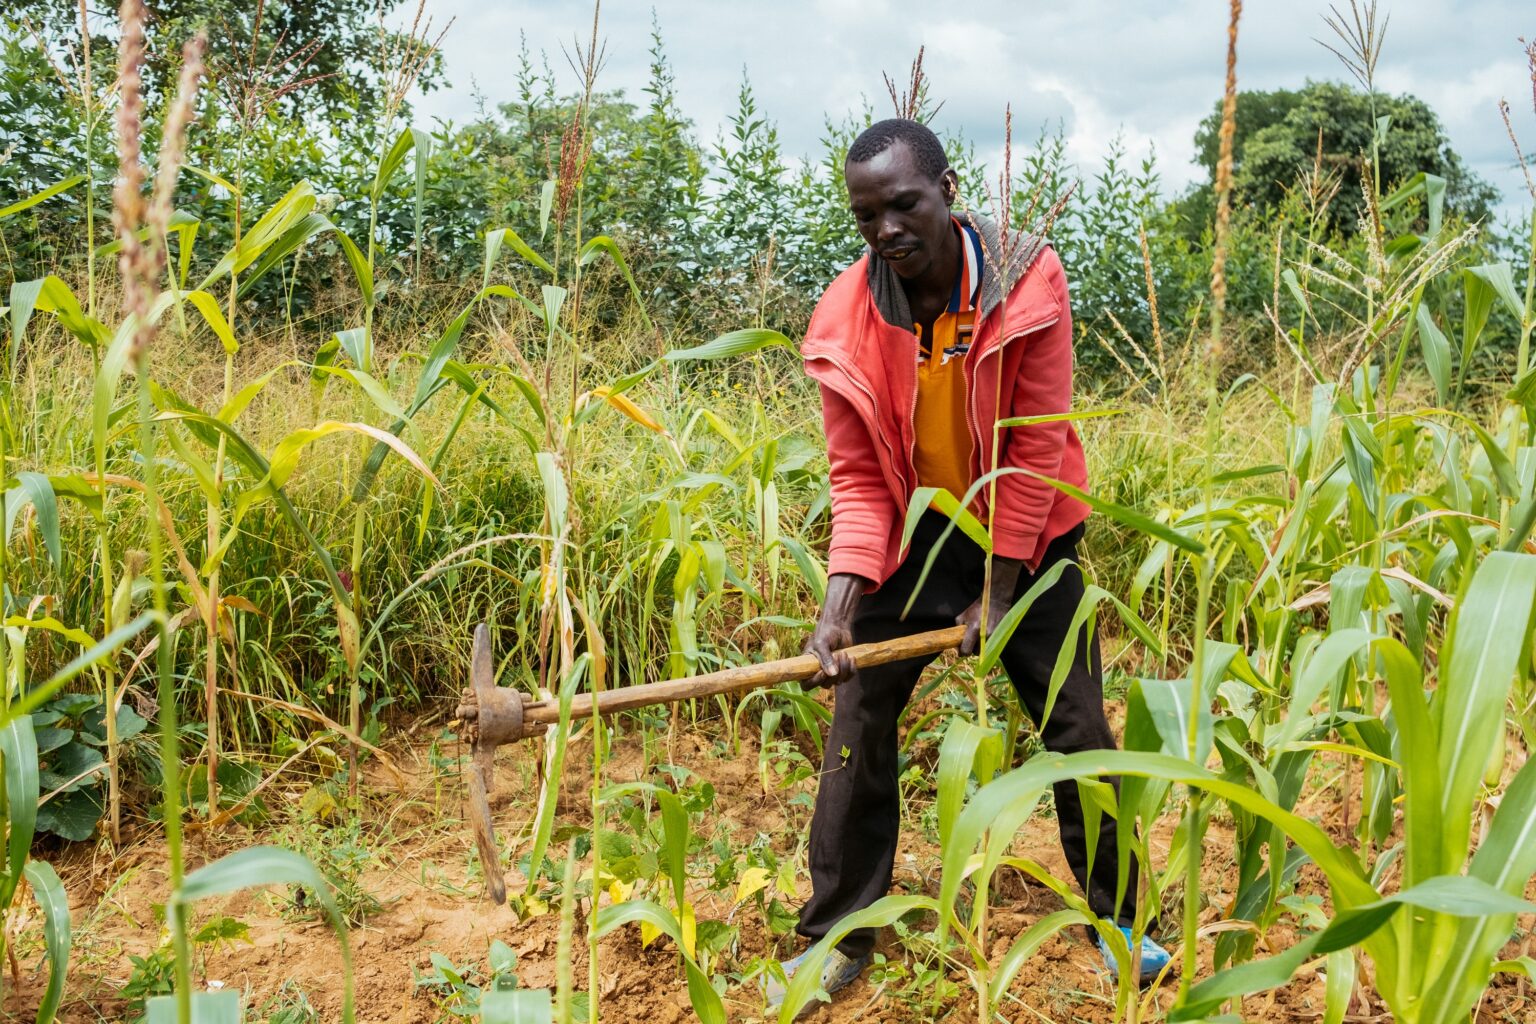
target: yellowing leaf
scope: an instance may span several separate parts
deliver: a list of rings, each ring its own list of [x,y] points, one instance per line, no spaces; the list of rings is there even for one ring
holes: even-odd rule
[[[246,598],[234,595],[227,595],[221,598],[221,603],[224,607],[251,614],[264,615],[253,603]]]
[[[613,394],[608,386],[602,386],[591,392],[592,397],[603,399],[631,420],[644,427],[655,432],[665,434],[665,428],[656,420],[623,394]]]
[[[336,812],[338,806],[333,796],[323,788],[319,786],[311,786],[304,794],[299,803],[299,810],[305,818],[318,821],[326,821]]]
[[[359,655],[359,640],[360,628],[358,620],[352,610],[338,600],[336,606],[339,638],[349,670],[356,671]]]
[[[761,867],[750,867],[743,872],[739,880],[735,897],[735,903],[741,904],[768,886],[771,877],[769,871]]]
[[[640,924],[642,947],[646,948],[661,935],[661,930],[642,918]]]
[[[696,940],[697,924],[695,912],[693,905],[685,902],[681,909],[681,934],[685,953],[689,958],[696,959]]]

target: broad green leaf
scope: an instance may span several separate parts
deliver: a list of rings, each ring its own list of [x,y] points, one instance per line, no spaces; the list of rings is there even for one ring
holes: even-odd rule
[[[1468,273],[1484,282],[1504,304],[1506,308],[1519,323],[1525,315],[1523,300],[1518,295],[1511,266],[1505,262],[1498,262],[1469,268]]]
[[[983,647],[976,671],[982,675],[988,674],[995,668],[1018,625],[1036,601],[1053,587],[1066,569],[1075,564],[1064,559],[1056,562],[1039,575],[1025,593],[1019,597],[999,621],[997,627],[983,639]]]
[[[43,861],[32,861],[26,865],[25,874],[39,908],[42,912],[45,946],[49,962],[48,981],[35,1018],[36,1024],[52,1024],[62,1000],[72,942],[70,913],[67,895],[59,878],[52,866]]]
[[[1457,605],[1440,660],[1441,672],[1431,712],[1439,740],[1439,776],[1445,781],[1440,811],[1445,870],[1461,861],[1469,847],[1474,805],[1481,789],[1483,769],[1500,730],[1505,727],[1503,711],[1508,694],[1528,651],[1536,589],[1536,556],[1494,551],[1486,556]]]
[[[540,222],[540,233],[541,241],[546,234],[558,182],[557,179],[552,178],[545,181],[540,192],[539,218]]]
[[[380,382],[364,370],[338,366],[327,366],[316,364],[313,369],[315,373],[343,378],[358,386],[376,408],[385,414],[405,423],[410,422],[407,413]]]
[[[329,883],[306,857],[291,850],[270,846],[254,846],[227,855],[188,874],[173,897],[179,904],[188,905],[208,897],[272,885],[298,885],[314,896],[326,912],[337,935],[343,960],[343,996],[342,1019],[345,1024],[354,1023],[353,978],[350,946],[345,925]]]

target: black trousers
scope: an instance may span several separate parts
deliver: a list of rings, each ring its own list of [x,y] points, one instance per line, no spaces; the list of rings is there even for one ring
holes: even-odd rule
[[[930,658],[917,658],[860,671],[836,685],[834,711],[810,833],[809,856],[813,893],[802,909],[797,931],[814,940],[827,934],[843,916],[871,905],[890,888],[899,832],[898,720]],[[947,519],[928,511],[917,526],[907,558],[890,580],[860,601],[853,629],[854,643],[872,643],[949,626],[983,592],[984,553],[957,528],[946,540],[907,619],[900,616]],[[1041,720],[1057,655],[1084,591],[1082,574],[1074,564],[1032,605],[1000,657],[1023,706],[1037,724]],[[1135,904],[1136,871],[1130,870],[1123,916],[1114,905],[1118,872],[1116,822],[1103,814],[1090,875],[1083,810],[1075,781],[1055,785],[1055,801],[1062,845],[1072,871],[1094,912],[1129,925]],[[1041,734],[1046,749],[1062,753],[1114,748],[1115,742],[1104,713],[1101,662],[1096,638],[1079,636],[1076,655]],[[1040,572],[1063,559],[1073,559],[1084,529],[1080,526],[1049,545]],[[873,928],[852,933],[838,945],[847,955],[859,957],[874,946]],[[1026,593],[1038,577],[1023,571],[1014,599]]]

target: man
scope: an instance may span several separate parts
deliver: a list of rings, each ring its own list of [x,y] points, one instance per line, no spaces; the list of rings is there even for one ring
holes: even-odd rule
[[[878,900],[890,887],[899,827],[897,723],[928,658],[855,671],[840,649],[960,623],[969,627],[959,653],[977,652],[984,613],[988,633],[1042,574],[1062,560],[1074,560],[1089,508],[1038,478],[1087,484],[1084,451],[1070,423],[1062,421],[994,431],[998,419],[1065,413],[1072,403],[1072,326],[1066,282],[1060,262],[1040,238],[1013,237],[1005,254],[996,226],[976,214],[954,213],[958,181],[935,134],[915,120],[893,119],[873,124],[851,146],[844,168],[850,207],[869,252],[834,281],[818,304],[802,347],[808,373],[820,384],[831,473],[832,531],[827,596],[808,648],[823,664],[815,683],[835,684],[835,708],[810,835],[811,897],[803,909],[797,931],[813,941],[829,933],[843,917]],[[1050,676],[1085,586],[1074,563],[1024,616],[1000,657],[1022,703],[1041,728],[1045,747],[1063,753],[1115,746],[1103,709],[1101,665],[1095,638],[1078,636],[1073,662],[1049,715],[1044,715]],[[1128,929],[1135,903],[1135,870],[1118,910],[1116,822],[1104,814],[1090,870],[1084,814],[1075,782],[1055,787],[1061,840],[1069,863],[1094,911]],[[1011,469],[983,488],[970,507],[990,530],[994,554],[988,595],[983,551],[957,529],[944,541],[908,615],[902,613],[947,522],[936,511],[925,512],[906,551],[900,545],[908,500],[919,486],[943,487],[959,498],[992,467],[996,433],[997,467]],[[870,961],[875,935],[867,928],[842,940],[822,971],[821,986],[830,993],[850,983]],[[1144,980],[1168,962],[1168,953],[1147,938],[1140,949]],[[782,1002],[782,987],[771,985],[769,1003]],[[1116,962],[1099,943],[1111,973]],[[783,964],[791,975],[802,959]]]

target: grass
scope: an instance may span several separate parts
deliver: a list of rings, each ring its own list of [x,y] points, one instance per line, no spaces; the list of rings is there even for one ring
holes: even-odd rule
[[[549,697],[687,674],[796,651],[824,590],[829,487],[817,401],[786,338],[757,326],[709,340],[658,334],[621,244],[583,233],[587,119],[600,57],[597,33],[576,56],[586,90],[565,130],[536,240],[488,225],[483,287],[397,336],[381,329],[382,238],[346,239],[301,182],[269,211],[242,211],[229,254],[186,252],[191,279],[161,264],[181,135],[168,130],[148,206],[138,192],[137,2],[125,3],[117,226],[125,245],[119,294],[92,278],[82,313],[63,282],[11,293],[32,319],[6,367],[0,456],[20,519],[0,555],[15,683],[6,690],[7,906],[24,872],[42,904],[50,969],[62,978],[69,915],[52,868],[28,857],[38,787],[34,707],[66,684],[154,705],[162,754],[158,793],[124,775],[110,715],[105,834],[164,828],[169,934],[137,989],[173,992],[175,1016],[195,1020],[193,981],[196,902],[253,886],[311,895],[339,934],[352,1015],[348,929],[381,912],[365,872],[400,836],[390,815],[365,828],[366,776],[393,770],[388,744],[414,716],[445,714],[466,672],[470,627],[491,621],[500,683]],[[934,882],[886,897],[840,926],[891,925],[907,958],[880,977],[932,1015],[974,998],[978,1020],[1005,1016],[1030,958],[1069,927],[1098,929],[1131,975],[1131,950],[1017,840],[1056,782],[1075,780],[1120,819],[1144,869],[1135,932],[1159,919],[1182,964],[1172,1006],[1123,982],[1111,995],[1116,1020],[1203,1020],[1326,962],[1326,1019],[1341,1020],[1358,990],[1405,1022],[1450,1024],[1482,1002],[1495,972],[1533,974],[1527,961],[1499,959],[1536,869],[1536,771],[1528,768],[1531,650],[1536,582],[1536,392],[1527,343],[1536,319],[1536,265],[1468,264],[1472,236],[1442,225],[1429,178],[1363,196],[1365,241],[1346,255],[1276,236],[1273,325],[1224,324],[1227,178],[1221,174],[1210,319],[1129,340],[1141,360],[1119,391],[1081,397],[1096,515],[1085,547],[1092,608],[1125,703],[1124,750],[1059,757],[1036,749],[991,665],[1006,630],[926,684],[911,713],[904,800],[933,843]],[[792,688],[553,730],[542,748],[544,785],[520,777],[524,824],[503,849],[523,877],[515,912],[558,919],[556,1016],[597,1020],[614,933],[666,942],[699,1019],[724,1021],[727,983],[772,969],[765,957],[737,958],[742,907],[772,936],[788,930],[790,894],[804,885],[803,846],[736,837],[714,820],[716,792],[676,763],[684,735],[699,732],[734,754],[757,727],[757,780],[798,827],[813,780],[826,703]],[[345,330],[326,337],[254,337],[240,292],[321,236],[340,245],[354,289]],[[278,826],[285,843],[247,848],[186,873],[182,828],[224,838],[303,778],[315,779],[308,817]],[[388,182],[430,159],[425,137],[393,124],[368,197],[374,225]],[[1059,909],[1005,935],[994,907],[1004,877],[1050,889]],[[1374,5],[1336,25],[1368,91],[1379,54]],[[1245,374],[1230,363],[1238,332],[1273,334],[1273,365]],[[1302,813],[1326,774],[1342,793],[1343,827],[1324,829]],[[1206,863],[1230,828],[1230,900],[1213,909]],[[466,1002],[469,977],[442,954],[428,985],[447,1004]],[[598,271],[626,284],[627,308],[618,317],[584,289]],[[1517,322],[1516,352],[1483,351],[1491,317]],[[1298,904],[1295,866],[1305,859],[1325,900]],[[309,1020],[305,993],[285,992],[265,1012]],[[798,976],[781,1019],[814,996],[810,969]],[[1343,330],[1319,337],[1314,306],[1326,301]],[[1479,389],[1468,368],[1492,364],[1501,383]],[[451,781],[433,778],[433,812],[443,814]],[[439,742],[430,770],[451,773],[454,754]],[[182,85],[197,85],[195,46]]]

